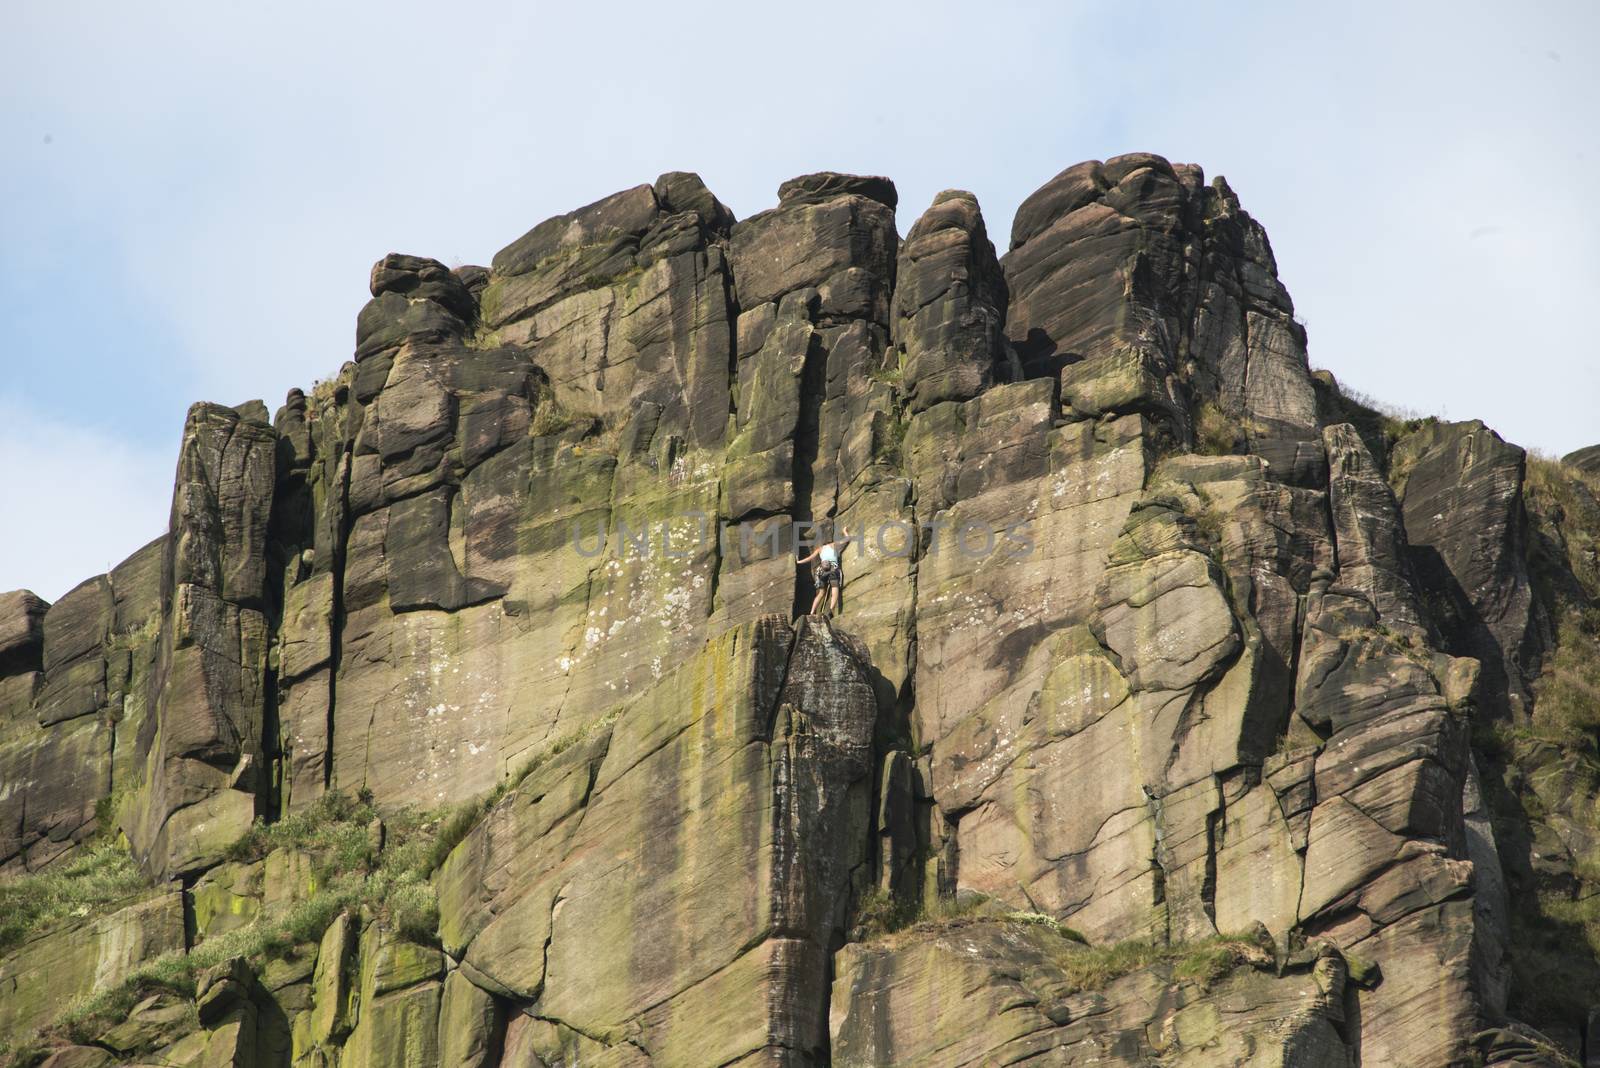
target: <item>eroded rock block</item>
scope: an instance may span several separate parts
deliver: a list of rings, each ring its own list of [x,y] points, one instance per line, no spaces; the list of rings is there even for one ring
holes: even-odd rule
[[[912,228],[900,250],[895,289],[893,334],[902,362],[902,383],[911,412],[921,411],[943,401],[966,401],[985,390],[1005,356],[1003,330],[1008,292],[974,196],[961,190],[942,192]]]
[[[276,436],[267,424],[243,418],[233,409],[201,404],[192,408],[185,428],[163,575],[163,640],[154,677],[153,723],[139,796],[126,829],[137,853],[152,872],[171,873],[200,870],[219,860],[223,849],[246,830],[256,814],[256,791],[263,785],[268,623],[263,606],[266,571],[265,544],[274,483]]]
[[[807,1063],[825,1040],[805,1006],[822,1004],[827,953],[858,865],[864,865],[870,801],[870,749],[876,706],[862,653],[845,637],[804,621],[796,631],[771,618],[732,629],[619,711],[617,720],[541,764],[449,857],[439,881],[443,941],[472,983],[517,1000],[566,1035],[611,1044],[623,1037],[665,1062],[729,1061],[764,1050],[777,1063]],[[510,1047],[523,1025],[513,1024],[506,1039]]]
[[[1175,976],[1171,964],[1158,964],[1114,979],[1102,989],[1078,990],[1062,960],[1101,951],[1077,945],[1044,927],[992,921],[970,921],[945,930],[913,931],[878,944],[855,944],[843,949],[830,1012],[833,1064],[856,1066],[919,1064],[970,1066],[1028,1061],[1064,1065],[1117,1064],[1347,1066],[1353,1054],[1340,1033],[1344,1022],[1343,965],[1335,956],[1324,968],[1273,978],[1244,964],[1209,990]]]
[[[1402,439],[1391,462],[1400,483],[1399,494],[1411,560],[1449,652],[1478,659],[1486,674],[1480,691],[1492,715],[1526,710],[1529,672],[1539,646],[1537,618],[1527,560],[1522,499],[1524,451],[1507,443],[1480,422],[1427,425]]]
[[[173,892],[157,895],[108,914],[49,931],[11,952],[0,964],[0,1033],[21,1036],[54,1019],[66,1004],[116,984],[141,965],[165,953],[184,949],[184,915],[180,894]]]

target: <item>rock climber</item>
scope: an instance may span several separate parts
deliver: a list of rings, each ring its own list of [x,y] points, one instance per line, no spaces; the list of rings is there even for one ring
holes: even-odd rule
[[[802,565],[817,561],[813,571],[814,582],[817,590],[810,611],[811,615],[817,615],[826,597],[829,602],[829,617],[838,614],[842,585],[842,554],[850,539],[849,530],[841,525],[838,531],[838,537],[820,544],[809,554],[798,561]]]

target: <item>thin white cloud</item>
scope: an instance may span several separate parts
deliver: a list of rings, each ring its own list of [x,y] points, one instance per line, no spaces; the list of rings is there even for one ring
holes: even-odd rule
[[[117,424],[123,454],[139,456],[114,491],[164,519],[180,415],[190,400],[279,402],[287,389],[333,373],[349,355],[369,264],[391,249],[480,264],[537,221],[671,169],[694,169],[741,216],[769,207],[781,179],[822,168],[890,174],[900,187],[902,232],[942,188],[974,190],[1002,250],[1016,204],[1065,165],[1145,149],[1225,174],[1271,235],[1282,273],[1310,330],[1313,363],[1400,407],[1484,419],[1512,440],[1560,453],[1600,439],[1600,366],[1584,316],[1600,284],[1600,216],[1586,179],[1600,155],[1593,105],[1600,96],[1600,9],[1589,3],[1244,4],[1180,12],[1169,5],[822,1],[791,8],[692,1],[644,13],[614,4],[486,3],[465,17],[416,0],[361,5],[291,2],[254,7],[179,0],[158,5],[25,4],[0,44],[0,288],[28,292],[30,330],[10,331],[0,302],[0,337],[25,336],[29,352],[0,351],[0,366],[71,368],[71,376],[18,375],[6,383],[18,408],[56,429]],[[78,542],[76,533],[27,541],[11,521],[0,535],[8,582],[58,586],[138,547],[147,529],[122,529],[115,551]],[[30,527],[75,510],[80,477],[47,455],[28,454],[52,475],[30,480]],[[17,471],[10,432],[0,459]]]
[[[0,591],[27,587],[51,602],[89,576],[107,571],[167,528],[176,461],[177,427],[170,447],[130,448],[125,441],[66,421],[38,417],[11,400],[0,398],[0,519],[4,549],[0,554]]]

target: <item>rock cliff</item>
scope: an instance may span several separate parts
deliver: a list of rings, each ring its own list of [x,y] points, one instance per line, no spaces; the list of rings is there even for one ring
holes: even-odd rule
[[[672,173],[535,226],[480,268],[391,253],[374,266],[351,361],[280,408],[196,404],[185,424],[167,532],[50,605],[24,590],[0,596],[0,1033],[14,1065],[379,1066],[1355,1065],[1600,1064],[1600,517],[1593,449],[1557,461],[1531,457],[1481,424],[1389,418],[1314,370],[1266,236],[1224,181],[1146,153],[1069,167],[1024,202],[999,256],[972,193],[941,192],[901,240],[889,179],[820,172],[783,183],[776,207],[740,221],[692,174]],[[842,617],[806,617],[814,579],[795,559],[819,534],[847,539]]]

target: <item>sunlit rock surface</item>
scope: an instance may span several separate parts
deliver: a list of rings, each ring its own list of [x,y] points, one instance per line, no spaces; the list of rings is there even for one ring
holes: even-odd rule
[[[184,427],[167,532],[50,606],[25,591],[0,595],[0,872],[21,901],[131,849],[143,887],[69,912],[26,912],[0,950],[0,1033],[25,1063],[304,1066],[1235,1064],[1301,1066],[1547,1063],[1600,1054],[1596,739],[1600,569],[1592,450],[1537,462],[1481,424],[1385,419],[1307,365],[1306,340],[1264,234],[1224,181],[1147,153],[1071,166],[1022,203],[1000,256],[972,193],[943,191],[899,238],[892,181],[823,171],[783,183],[776,207],[740,221],[692,174],[672,173],[537,225],[478,268],[392,253],[375,264],[349,362],[281,407],[195,405]],[[841,619],[798,618],[816,591],[795,560],[814,524],[850,539]]]

